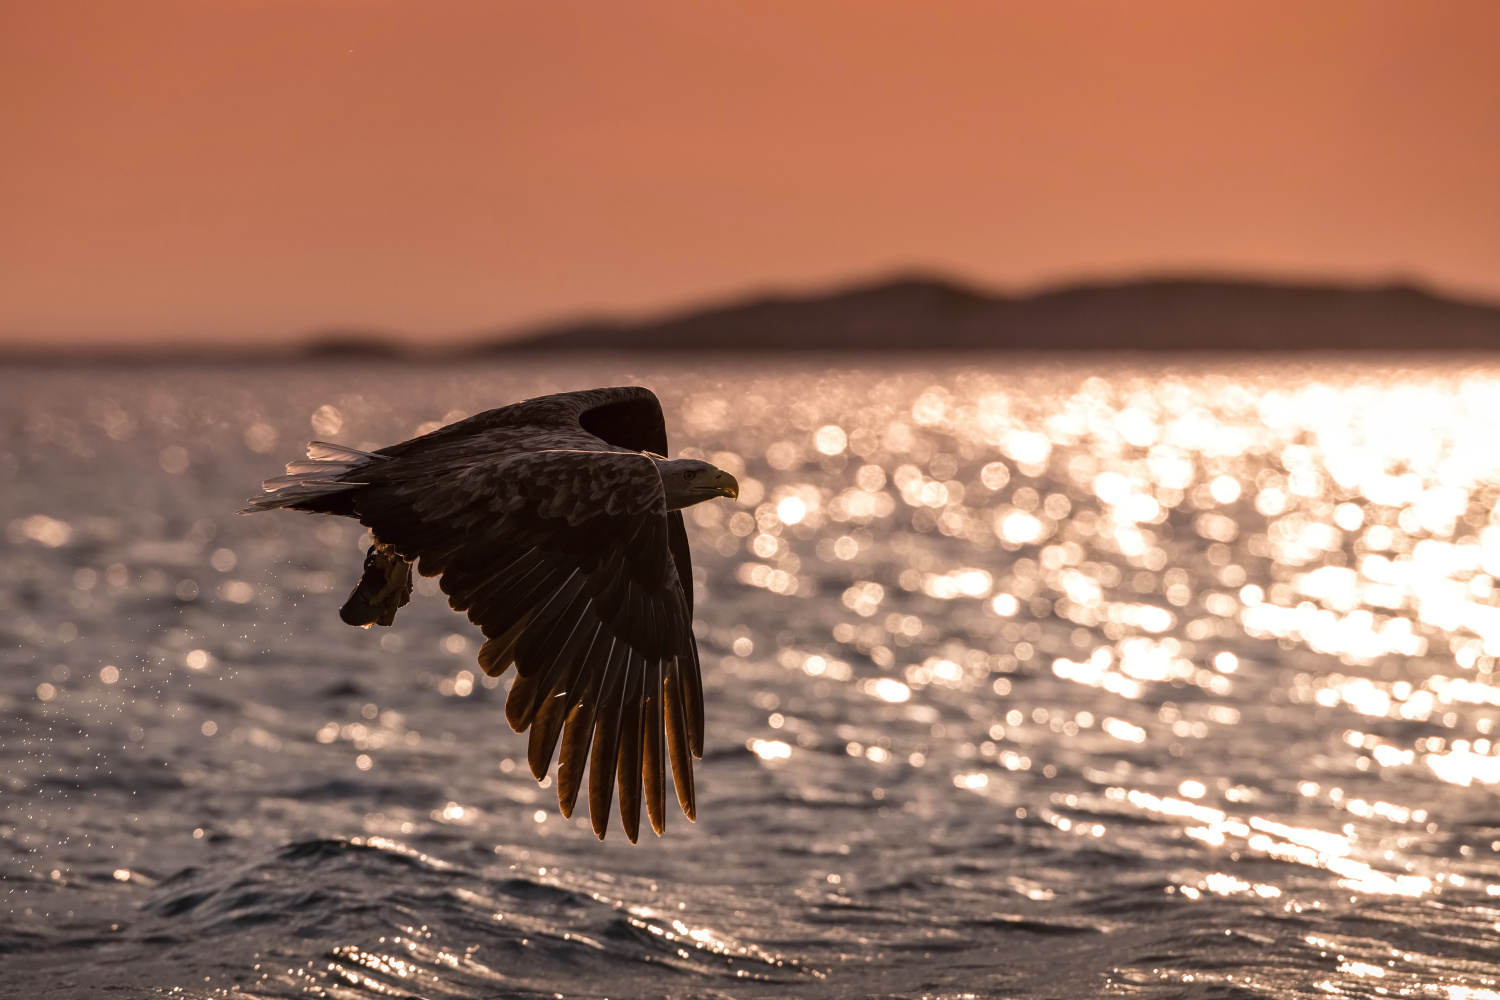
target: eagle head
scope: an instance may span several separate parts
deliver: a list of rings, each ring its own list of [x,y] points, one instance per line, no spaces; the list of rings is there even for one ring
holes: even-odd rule
[[[737,481],[732,475],[704,461],[693,459],[680,459],[670,460],[653,457],[664,485],[667,510],[678,510],[717,497],[737,498],[739,490]]]

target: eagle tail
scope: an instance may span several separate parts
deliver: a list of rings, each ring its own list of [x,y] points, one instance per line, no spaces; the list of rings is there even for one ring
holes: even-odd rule
[[[411,563],[377,542],[367,552],[362,577],[340,610],[340,618],[351,626],[366,627],[375,624],[388,627],[393,624],[397,610],[409,602],[413,584]]]
[[[309,460],[289,463],[286,467],[286,474],[265,480],[262,485],[266,495],[251,498],[240,514],[282,508],[354,517],[353,498],[359,486],[364,485],[358,473],[374,464],[386,461],[386,457],[326,442],[312,441],[307,445]]]

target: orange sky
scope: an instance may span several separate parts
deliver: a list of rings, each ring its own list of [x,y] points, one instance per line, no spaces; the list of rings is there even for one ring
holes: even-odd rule
[[[442,338],[587,312],[655,310],[760,287],[809,288],[905,268],[939,270],[1005,289],[1090,277],[1210,270],[1293,277],[1418,278],[1443,288],[1500,300],[1500,3],[1429,0],[1037,0],[1031,3],[864,0],[638,0],[602,2],[471,0],[0,0],[0,343],[284,340],[324,327],[368,327]]]

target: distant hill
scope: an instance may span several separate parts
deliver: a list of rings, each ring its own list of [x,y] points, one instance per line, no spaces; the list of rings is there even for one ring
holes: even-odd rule
[[[459,360],[521,352],[644,351],[880,352],[885,351],[1230,351],[1255,352],[1342,351],[1500,351],[1500,307],[1443,297],[1407,284],[1361,287],[1182,278],[1076,285],[1023,296],[994,294],[941,279],[908,276],[820,294],[757,296],[640,321],[590,320],[437,345],[414,344],[391,330],[331,329],[310,335],[299,344],[271,346],[219,345],[95,348],[0,348],[0,364],[72,364],[139,365],[367,360]]]
[[[550,328],[492,343],[486,350],[520,351],[633,350],[668,351],[909,351],[1200,351],[1419,350],[1488,351],[1500,348],[1500,307],[1462,302],[1403,285],[1360,288],[1228,280],[1168,279],[1074,286],[1016,298],[992,294],[941,280],[909,277],[817,295],[771,295],[642,322],[589,322]]]

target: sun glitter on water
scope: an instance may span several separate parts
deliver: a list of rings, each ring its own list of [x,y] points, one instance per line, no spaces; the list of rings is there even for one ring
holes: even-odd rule
[[[1116,364],[990,363],[850,372],[795,365],[673,366],[645,377],[543,364],[442,371],[301,371],[205,376],[201,389],[132,373],[12,380],[26,413],[0,445],[6,616],[14,659],[0,703],[17,732],[34,733],[9,773],[7,833],[28,907],[28,950],[73,912],[128,914],[79,931],[154,969],[166,941],[233,918],[279,936],[285,994],[311,985],[486,995],[499,973],[567,992],[653,995],[660,959],[700,993],[798,966],[794,978],[764,984],[771,996],[971,990],[980,971],[1008,995],[1058,995],[1057,976],[1098,959],[1090,980],[1172,995],[1209,981],[1279,998],[1307,992],[1486,996],[1500,974],[1485,952],[1500,946],[1500,829],[1489,821],[1500,776],[1500,593],[1500,425],[1494,368],[1190,365],[1147,371]],[[691,510],[699,635],[713,724],[696,824],[627,855],[561,818],[495,711],[503,690],[474,670],[475,636],[426,581],[399,629],[349,634],[331,613],[368,543],[351,527],[294,519],[265,528],[226,516],[285,449],[324,429],[369,448],[528,394],[643,380],[661,391],[676,451],[705,458],[739,478],[742,501]],[[226,930],[214,961],[255,967],[260,942]],[[57,946],[58,968],[78,964],[73,943]],[[954,962],[921,959],[940,938]]]

